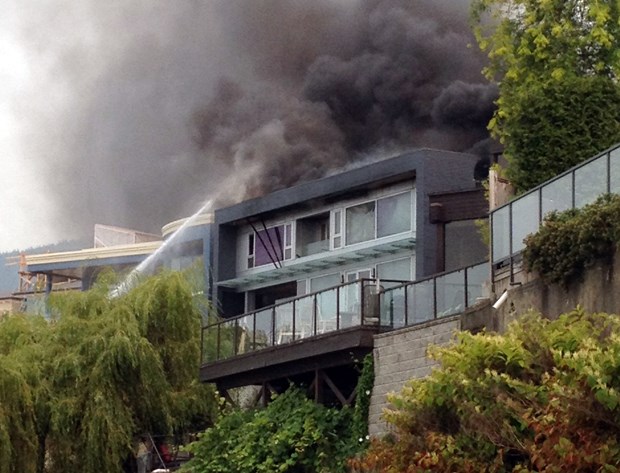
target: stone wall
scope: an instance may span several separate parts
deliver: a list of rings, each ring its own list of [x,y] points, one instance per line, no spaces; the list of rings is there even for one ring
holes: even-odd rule
[[[534,274],[522,271],[514,278],[521,283],[514,285],[508,284],[508,277],[495,282],[495,299],[499,297],[504,289],[508,289],[508,297],[506,301],[498,310],[494,311],[492,324],[489,328],[501,333],[505,330],[507,324],[518,316],[530,310],[536,311],[550,318],[557,318],[560,314],[571,311],[578,305],[588,312],[595,312],[620,313],[620,274],[616,275],[620,269],[620,251],[617,250],[612,262],[601,262],[588,269],[585,273],[582,281],[573,282],[569,287],[565,288],[555,284],[551,285],[546,284]]]
[[[534,274],[522,272],[517,279],[523,283],[510,285],[508,279],[495,282],[495,296],[489,301],[483,302],[456,316],[440,319],[375,336],[374,352],[375,368],[375,385],[372,395],[369,416],[369,428],[371,435],[379,435],[386,432],[388,428],[381,418],[382,410],[389,406],[386,396],[388,392],[399,392],[407,380],[427,376],[434,363],[425,356],[429,345],[447,343],[457,330],[469,330],[475,332],[484,327],[489,331],[502,333],[510,322],[520,315],[532,310],[551,318],[572,310],[579,305],[589,312],[603,312],[620,314],[620,251],[617,251],[612,263],[599,263],[588,270],[582,281],[573,283],[568,289],[557,285],[547,285]],[[504,289],[508,289],[508,297],[503,305],[496,310],[490,306],[501,294]]]
[[[461,327],[461,315],[439,319],[375,336],[374,352],[375,372],[375,381],[371,399],[369,415],[369,430],[371,435],[379,435],[387,431],[387,425],[382,421],[381,416],[383,409],[388,407],[387,393],[400,391],[407,380],[427,376],[434,364],[426,355],[429,345],[446,344]]]

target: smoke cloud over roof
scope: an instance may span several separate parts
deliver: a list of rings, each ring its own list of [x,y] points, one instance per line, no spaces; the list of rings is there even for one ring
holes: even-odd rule
[[[311,179],[370,155],[386,157],[408,147],[432,147],[462,151],[477,148],[487,137],[486,127],[497,91],[480,76],[484,58],[470,45],[473,41],[468,24],[468,1],[453,0],[234,0],[218,1],[176,0],[126,1],[10,0],[10,14],[0,21],[5,32],[0,41],[15,44],[26,65],[13,94],[7,98],[13,127],[10,159],[27,161],[32,191],[43,204],[27,208],[39,229],[43,223],[51,239],[84,235],[96,221],[156,232],[162,224],[193,212],[203,201],[217,193],[221,201],[231,202]]]

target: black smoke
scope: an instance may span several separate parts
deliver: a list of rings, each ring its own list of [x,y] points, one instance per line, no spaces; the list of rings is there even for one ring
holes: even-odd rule
[[[231,77],[219,83],[213,98],[195,117],[196,143],[212,160],[230,163],[243,197],[257,195],[307,179],[318,177],[329,170],[366,155],[411,147],[433,147],[461,151],[480,148],[479,143],[487,138],[486,126],[493,112],[497,90],[482,79],[481,72],[484,63],[479,53],[472,47],[473,40],[467,20],[467,3],[400,0],[366,0],[345,8],[329,2],[293,2],[290,9],[282,9],[282,2],[268,1],[255,4],[251,12],[246,11],[246,2],[228,3],[226,18],[250,18],[237,24],[242,43],[253,55],[257,82],[243,86]]]
[[[454,150],[482,149],[497,91],[482,78],[483,57],[477,51],[468,23],[468,0],[232,0],[210,1],[186,0],[141,2],[85,0],[78,2],[63,0],[52,5],[40,0],[36,13],[25,10],[21,22],[21,40],[46,65],[32,101],[22,106],[29,126],[25,135],[25,153],[41,170],[42,199],[54,203],[56,226],[69,238],[91,231],[94,223],[114,224],[155,232],[167,222],[194,212],[206,198],[218,194],[221,201],[233,202],[316,177],[370,155],[379,158],[410,147],[431,147]]]

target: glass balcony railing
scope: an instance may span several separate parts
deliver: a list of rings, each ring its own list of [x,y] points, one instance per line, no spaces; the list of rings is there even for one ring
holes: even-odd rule
[[[398,328],[461,313],[465,308],[473,306],[478,298],[487,297],[485,288],[489,278],[489,263],[485,261],[476,265],[424,279],[385,289],[380,294],[380,323],[382,327]]]
[[[311,337],[352,327],[379,324],[378,294],[381,288],[375,279],[362,279],[353,282],[296,298],[286,302],[207,325],[202,330],[202,363],[209,363],[271,347],[285,344]],[[380,284],[401,285],[404,281],[381,280]]]
[[[514,200],[492,211],[490,216],[491,224],[491,259],[494,273],[504,267],[509,266],[511,276],[513,272],[513,265],[525,247],[524,240],[527,235],[534,233],[538,230],[545,216],[552,211],[562,211],[574,208],[579,208],[593,202],[599,196],[606,193],[620,193],[620,144],[619,144],[520,196]]]
[[[374,326],[385,330],[402,327],[459,313],[474,304],[478,298],[488,296],[485,291],[489,277],[489,262],[482,263],[414,282],[390,280],[363,279],[292,299],[286,302],[207,325],[202,330],[202,364],[210,363],[268,348],[287,344],[315,336],[361,326]]]

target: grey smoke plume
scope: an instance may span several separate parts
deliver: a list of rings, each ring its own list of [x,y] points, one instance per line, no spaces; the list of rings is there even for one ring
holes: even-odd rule
[[[468,0],[232,0],[207,2],[191,0],[137,2],[86,0],[58,0],[53,6],[40,0],[31,0],[28,9],[15,0],[20,39],[41,62],[40,81],[20,110],[30,118],[24,132],[25,153],[39,165],[46,200],[52,199],[57,229],[76,235],[91,231],[94,222],[120,225],[157,232],[162,224],[193,212],[206,198],[220,191],[222,201],[234,201],[314,178],[363,156],[422,146],[466,151],[487,138],[486,127],[497,91],[480,76],[484,58],[467,44],[474,43],[468,24]]]

